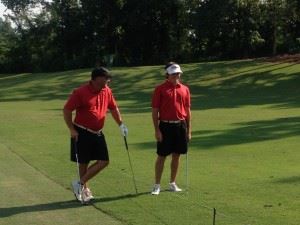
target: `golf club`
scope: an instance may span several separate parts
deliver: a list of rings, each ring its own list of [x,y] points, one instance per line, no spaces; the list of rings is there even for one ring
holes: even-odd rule
[[[136,183],[134,174],[132,165],[130,156],[129,152],[128,147],[126,136],[124,136],[124,140],[127,153],[128,157],[131,170],[133,181],[136,194],[138,194]]]
[[[76,141],[77,143],[76,139],[73,139],[73,144],[75,152],[76,161],[77,167],[78,179],[80,182],[80,171],[79,166],[78,151],[77,145]],[[81,203],[84,204],[83,199],[81,199]]]
[[[188,153],[186,153],[186,172],[185,170],[186,174],[186,192],[188,192],[188,187],[189,189],[188,185],[189,187],[188,182]]]

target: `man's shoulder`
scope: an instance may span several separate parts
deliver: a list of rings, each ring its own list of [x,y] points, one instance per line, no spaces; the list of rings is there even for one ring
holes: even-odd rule
[[[163,88],[168,84],[166,82],[162,82],[162,83],[156,85],[155,88],[155,89],[159,89]]]
[[[74,93],[81,93],[79,94],[83,93],[86,93],[89,89],[89,84],[87,83],[85,83],[80,86],[74,89]]]
[[[189,86],[186,84],[180,83],[180,86],[181,88],[189,90]]]

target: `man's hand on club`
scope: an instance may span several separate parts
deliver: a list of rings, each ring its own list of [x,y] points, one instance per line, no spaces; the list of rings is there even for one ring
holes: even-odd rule
[[[70,129],[70,132],[71,138],[75,139],[76,142],[78,139],[78,134],[77,130],[73,129]]]
[[[122,123],[119,127],[120,127],[121,134],[122,136],[127,137],[128,133],[128,129],[125,124]]]
[[[158,142],[161,142],[163,138],[162,139],[162,134],[160,130],[161,129],[157,129],[156,131],[155,129],[155,137]]]

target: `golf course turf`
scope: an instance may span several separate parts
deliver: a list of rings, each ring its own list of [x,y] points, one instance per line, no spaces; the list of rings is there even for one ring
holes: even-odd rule
[[[169,224],[175,225],[190,224],[210,225],[213,221],[213,208],[216,208],[216,225],[300,225],[300,194],[300,64],[294,63],[268,62],[261,59],[256,60],[227,61],[203,63],[182,64],[182,81],[189,86],[192,96],[192,139],[189,145],[188,166],[188,192],[174,193],[167,191],[170,173],[169,158],[166,162],[161,184],[163,189],[162,193],[157,196],[150,195],[154,177],[155,145],[150,104],[153,88],[164,80],[163,66],[111,68],[113,79],[110,86],[113,90],[125,123],[129,128],[128,145],[137,184],[138,195],[135,191],[125,146],[118,127],[108,113],[104,130],[110,154],[110,165],[89,183],[96,198],[92,205],[82,206],[75,200],[70,186],[72,179],[76,178],[76,165],[69,160],[69,133],[63,120],[62,109],[67,98],[74,88],[89,80],[91,69],[86,69],[53,73],[0,74],[0,186],[1,192],[0,225],[35,224]],[[183,155],[177,182],[181,188],[186,189],[186,161]]]

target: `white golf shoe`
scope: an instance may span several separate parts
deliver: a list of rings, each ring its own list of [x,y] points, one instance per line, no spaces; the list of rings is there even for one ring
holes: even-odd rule
[[[83,198],[85,202],[87,202],[94,199],[94,195],[93,197],[91,190],[88,188],[84,188],[83,191]]]
[[[82,202],[82,186],[80,182],[81,181],[75,180],[73,181],[72,182],[72,186],[73,192],[75,196],[78,201]]]
[[[173,192],[180,192],[183,190],[177,186],[175,182],[172,183],[170,183],[169,186],[170,187],[169,190]]]
[[[151,193],[153,195],[159,195],[160,191],[160,184],[155,184],[153,187],[153,189]]]

